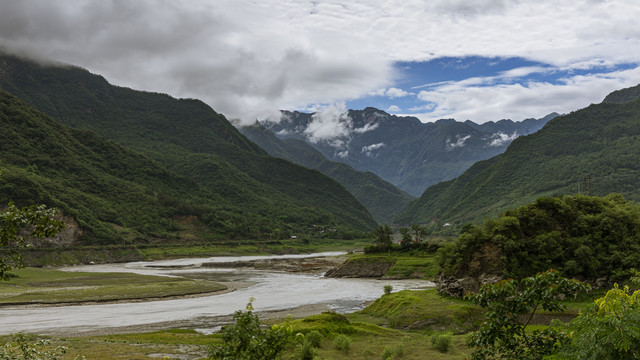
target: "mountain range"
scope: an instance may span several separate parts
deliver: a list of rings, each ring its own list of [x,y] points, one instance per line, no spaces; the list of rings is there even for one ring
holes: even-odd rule
[[[307,113],[283,111],[279,119],[266,119],[260,124],[281,139],[296,139],[305,141],[319,151],[330,160],[348,164],[358,171],[372,172],[413,196],[420,196],[429,186],[457,177],[477,161],[488,159],[503,152],[515,138],[536,132],[558,114],[552,113],[540,119],[528,119],[517,122],[506,120],[476,124],[471,121],[459,122],[452,119],[445,119],[432,123],[423,123],[415,117],[400,117],[370,107],[363,110],[351,110],[339,114]]]
[[[414,197],[409,195],[392,184],[382,179],[372,172],[364,172],[353,169],[350,165],[340,162],[328,160],[325,156],[305,141],[293,138],[280,139],[260,124],[257,123],[251,126],[242,126],[238,129],[246,136],[265,150],[270,154],[319,171],[337,181],[347,188],[367,209],[378,223],[391,224],[395,216],[399,214]]]
[[[21,204],[37,202],[62,208],[63,212],[76,218],[83,232],[81,237],[87,242],[112,241],[126,232],[145,240],[176,237],[180,230],[178,222],[188,219],[191,228],[200,230],[193,236],[208,238],[284,238],[292,234],[331,231],[339,235],[370,230],[377,224],[369,213],[343,186],[319,172],[271,156],[241,134],[221,115],[202,102],[194,99],[176,99],[164,94],[144,92],[111,85],[102,77],[75,66],[43,64],[9,55],[1,55],[0,60],[0,85],[7,106],[3,107],[3,139],[0,166],[6,169],[0,201],[13,200]],[[13,145],[6,137],[18,139],[29,151]],[[64,146],[65,151],[51,151]]]
[[[480,222],[486,217],[496,215],[502,211],[532,202],[542,196],[570,195],[580,193],[590,195],[602,196],[612,193],[619,193],[629,200],[639,201],[640,165],[640,85],[616,91],[607,96],[604,101],[556,118],[550,121],[537,133],[515,139],[504,153],[487,160],[478,162],[456,179],[440,183],[427,189],[420,198],[412,202],[395,220],[402,224],[425,223],[431,222],[450,223]]]

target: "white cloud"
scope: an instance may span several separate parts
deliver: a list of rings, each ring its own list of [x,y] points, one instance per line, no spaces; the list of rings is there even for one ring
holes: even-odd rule
[[[389,113],[397,113],[403,110],[396,105],[392,105],[388,107],[386,111]]]
[[[392,87],[386,91],[386,96],[393,99],[394,98],[407,97],[405,96],[414,95],[411,93],[398,88]]]
[[[392,99],[397,98],[405,97],[407,96],[414,95],[416,94],[395,87],[391,87],[387,89],[381,88],[383,89],[378,89],[374,91],[369,92],[367,95],[372,96],[382,96],[387,97]]]
[[[381,148],[385,146],[385,144],[383,143],[375,143],[377,144],[372,144],[367,146],[363,146],[361,150],[361,152],[367,156],[371,157],[373,152],[376,150]]]
[[[488,140],[489,140],[489,146],[494,147],[496,147],[504,145],[516,139],[519,135],[517,131],[510,135],[503,133],[500,132],[492,135]]]
[[[465,146],[465,142],[470,138],[471,138],[471,135],[462,136],[457,134],[452,142],[450,138],[446,138],[445,146],[447,151],[450,151],[456,148]]]
[[[305,136],[306,135],[310,142],[315,143],[326,140],[333,140],[334,147],[339,148],[344,145],[344,140],[334,140],[337,138],[348,136],[351,130],[352,122],[346,111],[345,104],[341,103],[330,106],[321,111],[314,113],[312,120],[304,131]]]
[[[395,61],[423,61],[445,56],[517,56],[567,69],[576,68],[589,69],[595,64],[640,63],[640,2],[620,0],[598,1],[506,0],[371,0],[364,2],[285,0],[154,1],[88,0],[22,0],[0,2],[0,48],[80,65],[103,75],[115,84],[201,99],[229,117],[238,117],[249,123],[272,114],[278,109],[295,109],[359,98],[378,89],[385,89],[385,96],[409,96],[393,85],[397,77],[392,66]],[[558,104],[564,99],[569,105],[548,110],[564,111],[575,108],[577,97],[588,95],[587,99],[599,98],[611,90],[637,83],[635,72],[621,72],[613,79],[591,77],[567,79],[565,84],[496,85],[483,94],[479,85],[437,85],[439,93],[430,88],[420,96],[435,100],[435,116],[494,120],[498,116],[521,117],[534,115],[508,106],[515,103],[527,105],[522,109],[540,111],[531,102],[545,99],[545,106]],[[518,71],[503,75],[523,76]]]
[[[313,143],[324,142],[335,148],[339,149],[346,148],[350,141],[350,136],[352,133],[361,134],[375,129],[380,125],[377,123],[368,123],[359,128],[354,127],[352,119],[349,116],[346,107],[344,103],[337,103],[325,107],[312,115],[312,120],[305,129],[301,130],[308,140]]]
[[[517,121],[532,117],[542,117],[552,112],[567,113],[587,106],[591,103],[599,103],[609,92],[622,88],[637,85],[640,81],[640,68],[598,74],[578,75],[566,78],[554,84],[545,82],[505,83],[496,82],[496,77],[474,78],[456,82],[452,82],[426,90],[419,91],[418,98],[435,106],[431,112],[413,115],[424,121],[433,121],[443,118],[454,118],[461,121],[469,119],[479,123],[507,118]]]

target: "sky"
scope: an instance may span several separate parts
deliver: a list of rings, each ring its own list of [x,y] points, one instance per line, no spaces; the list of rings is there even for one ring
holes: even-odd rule
[[[230,119],[240,119],[244,124],[277,115],[279,110],[335,113],[372,106],[393,114],[415,116],[425,122],[446,118],[481,123],[506,119],[540,118],[551,112],[567,113],[601,101],[611,91],[640,84],[640,1],[632,0],[510,0],[367,0],[357,1],[335,0],[193,0],[187,1],[155,0],[0,0],[0,49],[11,53],[77,65],[102,75],[113,84],[202,100]]]

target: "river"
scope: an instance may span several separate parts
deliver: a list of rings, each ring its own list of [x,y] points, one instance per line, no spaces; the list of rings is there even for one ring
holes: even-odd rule
[[[61,269],[69,271],[114,272],[131,272],[141,274],[206,278],[226,284],[241,282],[253,285],[222,294],[142,302],[28,308],[22,307],[8,307],[0,309],[0,334],[23,332],[58,335],[98,332],[108,329],[122,329],[126,327],[136,327],[143,329],[156,323],[155,328],[185,326],[208,332],[215,330],[220,324],[220,317],[228,316],[238,310],[243,310],[250,298],[255,298],[253,304],[256,312],[262,312],[293,309],[304,306],[322,304],[317,312],[328,309],[340,312],[351,312],[361,309],[364,303],[382,296],[384,285],[392,285],[394,291],[433,287],[433,282],[418,280],[390,280],[325,278],[320,274],[307,274],[257,270],[198,268],[198,264],[218,262],[245,261],[278,258],[332,256],[342,254],[334,252],[303,255],[218,257],[118,264],[76,266]]]

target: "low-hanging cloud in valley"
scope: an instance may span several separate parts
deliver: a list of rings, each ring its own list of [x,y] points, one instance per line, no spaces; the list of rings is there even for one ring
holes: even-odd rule
[[[502,118],[520,119],[540,115],[543,110],[565,112],[600,100],[607,92],[640,82],[640,72],[636,66],[623,71],[616,70],[616,64],[640,64],[640,28],[636,25],[640,12],[640,2],[617,0],[604,1],[584,0],[561,2],[553,0],[504,1],[500,0],[462,0],[404,1],[372,0],[364,2],[333,0],[218,0],[214,1],[134,0],[22,0],[0,2],[0,50],[79,65],[104,76],[113,84],[201,99],[226,116],[251,124],[258,118],[276,116],[281,109],[322,109],[325,105],[359,98],[383,89],[386,97],[398,99],[418,96],[430,110],[418,116],[425,122],[440,118],[470,119],[480,122]],[[398,62],[420,62],[445,57],[462,57],[470,55],[488,57],[521,57],[559,69],[591,69],[610,66],[612,71],[570,76],[559,82],[532,81],[528,83],[489,82],[473,84],[473,80],[452,82],[413,91],[395,84],[402,78],[393,65]],[[328,133],[328,123],[319,123],[310,136],[318,137]],[[517,77],[523,72],[547,70],[523,68],[506,75]],[[338,121],[336,132],[346,131]]]
[[[300,129],[302,133],[310,142],[315,143],[323,142],[334,148],[344,150],[349,146],[352,134],[362,134],[366,132],[374,130],[378,127],[378,123],[368,123],[361,127],[357,127],[348,113],[344,103],[337,103],[326,107],[319,111],[313,113],[311,121],[304,129]],[[278,119],[273,120],[278,122]]]
[[[362,147],[361,152],[367,156],[371,157],[374,152],[379,149],[385,146],[385,144],[383,143],[375,143],[377,144],[373,144],[365,146]]]
[[[452,139],[448,137],[445,141],[445,147],[447,151],[450,151],[456,148],[460,148],[465,146],[465,142],[472,137],[470,136],[472,135],[457,135]]]
[[[520,136],[518,132],[516,131],[511,134],[506,134],[501,132],[494,134],[487,139],[488,141],[488,145],[492,147],[497,147],[505,145],[510,143],[518,137]]]

